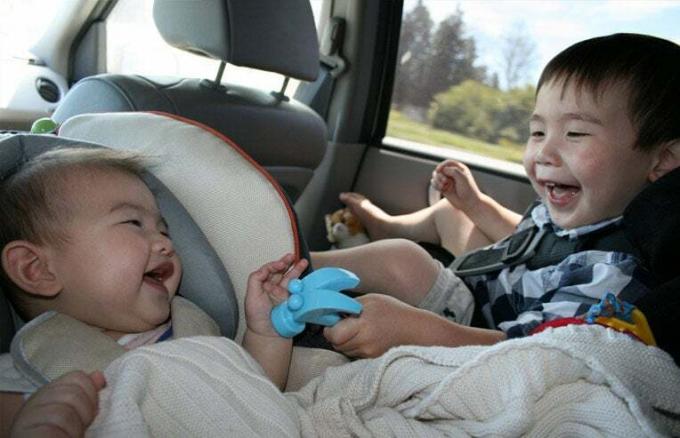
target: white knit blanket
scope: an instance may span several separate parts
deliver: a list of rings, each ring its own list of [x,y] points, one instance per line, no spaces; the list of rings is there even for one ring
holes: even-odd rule
[[[393,349],[378,359],[358,361],[330,369],[295,393],[282,394],[263,376],[261,368],[236,344],[224,338],[206,337],[188,338],[137,349],[116,360],[106,370],[108,386],[100,395],[100,413],[88,431],[91,436],[157,437],[226,436],[292,437],[407,436],[653,436],[680,435],[680,371],[666,353],[602,327],[570,326],[489,347],[440,348],[404,347]]]

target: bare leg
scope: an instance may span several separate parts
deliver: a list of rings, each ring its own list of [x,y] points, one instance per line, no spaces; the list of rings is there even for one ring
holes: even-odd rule
[[[355,273],[360,277],[361,281],[358,291],[380,293],[390,295],[406,303],[413,305],[419,304],[434,283],[441,268],[440,264],[433,260],[426,251],[412,241],[401,239],[385,239],[356,247],[334,251],[316,252],[311,253],[312,264],[316,268],[327,266],[333,266],[342,267]]]
[[[362,195],[355,193],[346,193],[341,195],[341,199],[358,217],[365,226],[372,240],[378,240],[388,238],[403,238],[417,242],[422,241],[441,245],[455,255],[493,243],[464,213],[453,207],[445,198],[433,205],[410,214],[390,216]]]
[[[466,214],[452,206],[445,198],[431,206],[407,215],[393,216],[393,225],[401,237],[418,242],[428,242],[438,244],[446,249],[454,255],[459,255],[474,249],[493,243],[469,218]]]

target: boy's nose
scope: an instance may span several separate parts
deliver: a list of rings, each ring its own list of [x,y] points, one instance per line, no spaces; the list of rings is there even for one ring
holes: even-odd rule
[[[559,154],[559,140],[549,135],[541,144],[538,149],[536,153],[536,162],[542,164],[554,165],[558,165],[560,161]]]

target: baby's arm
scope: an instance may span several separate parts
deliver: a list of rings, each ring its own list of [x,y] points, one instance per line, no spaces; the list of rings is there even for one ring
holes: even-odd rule
[[[492,198],[480,191],[468,167],[461,163],[454,160],[446,160],[438,165],[433,172],[431,183],[434,188],[440,191],[445,198],[456,208],[464,212],[491,241],[498,241],[512,233],[521,219],[520,215],[504,207]]]
[[[324,328],[324,335],[335,349],[351,357],[376,357],[393,347],[401,345],[444,346],[452,347],[466,345],[490,345],[505,339],[505,334],[500,331],[464,326],[448,320],[431,312],[413,307],[387,295],[375,294],[368,294],[358,298],[364,307],[360,316],[345,318],[332,327]]]
[[[67,374],[42,387],[36,392],[21,406],[23,402],[23,395],[14,393],[0,393],[2,426],[0,436],[8,436],[7,428],[11,427],[10,437],[82,437],[96,416],[98,407],[98,393],[106,384],[103,374],[98,371],[88,374],[81,371],[75,371]]]
[[[298,277],[306,269],[308,262],[303,259],[294,263],[294,255],[288,254],[278,260],[266,264],[249,276],[245,303],[245,308],[247,328],[242,345],[264,369],[267,375],[282,390],[286,384],[292,351],[292,340],[279,336],[273,327],[270,316],[272,308],[277,304],[285,300],[289,296],[286,286],[290,280]]]

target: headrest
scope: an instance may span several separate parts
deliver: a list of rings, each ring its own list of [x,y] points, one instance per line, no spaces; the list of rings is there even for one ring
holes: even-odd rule
[[[178,293],[201,307],[218,322],[223,335],[234,338],[236,334],[239,317],[235,294],[229,276],[219,258],[201,230],[175,196],[153,174],[147,174],[144,179],[156,198],[160,209],[172,232],[173,242],[183,264],[183,275]],[[49,135],[15,135],[0,140],[0,175],[6,175],[26,161],[43,152],[58,147],[103,147],[97,144],[61,138]],[[14,332],[17,328],[3,295],[0,304],[0,351],[6,351]],[[205,290],[211,290],[212,294],[206,294]]]
[[[640,256],[655,277],[661,282],[665,282],[680,275],[677,261],[680,248],[680,234],[677,229],[680,222],[680,167],[664,176],[648,186],[634,198],[624,212],[624,223],[626,235],[636,248]]]
[[[158,157],[162,163],[153,170],[155,175],[185,207],[214,249],[232,281],[239,308],[239,321],[236,338],[239,342],[245,330],[243,306],[248,275],[265,263],[292,252],[299,258],[303,251],[294,212],[281,188],[267,172],[228,138],[204,125],[181,117],[158,113],[135,113],[112,113],[84,114],[70,118],[60,126],[60,136],[103,144],[113,148],[130,149]],[[215,295],[215,290],[202,290],[202,295]],[[187,296],[212,316],[211,310]]]
[[[270,71],[303,80],[312,81],[317,77],[319,66],[319,49],[313,14],[308,0],[200,0],[155,0],[153,10],[154,21],[162,37],[171,45],[177,48],[240,66]]]

